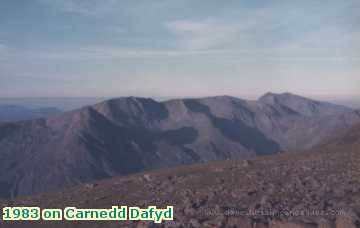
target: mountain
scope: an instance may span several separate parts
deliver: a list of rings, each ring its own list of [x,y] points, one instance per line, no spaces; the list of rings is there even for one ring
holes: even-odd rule
[[[113,205],[128,205],[146,208],[152,204],[162,209],[169,205],[174,206],[175,221],[156,225],[150,222],[144,222],[138,223],[121,221],[121,226],[128,227],[200,227],[283,228],[356,228],[360,226],[360,124],[342,134],[338,134],[333,142],[324,146],[297,154],[282,154],[245,160],[238,160],[215,162],[160,170],[94,182],[58,192],[43,194],[31,197],[24,197],[9,201],[0,200],[0,206],[39,206],[43,208],[64,208],[71,205],[81,208],[109,208]],[[25,223],[24,227],[56,228],[65,226],[71,228],[119,227],[119,222],[104,221],[100,222],[92,222],[87,221],[75,223],[55,222],[48,223],[42,222]],[[2,227],[9,227],[10,223],[4,223]]]
[[[278,94],[267,93],[258,100],[263,105],[258,105],[260,108],[258,118],[258,126],[271,138],[280,144],[284,150],[289,151],[309,149],[325,141],[330,139],[335,135],[345,132],[355,123],[359,122],[360,112],[343,106],[331,104],[326,102],[321,102],[294,95],[290,93]]]
[[[350,111],[351,109],[346,107],[325,102],[321,102],[313,100],[293,94],[289,93],[277,94],[272,93],[268,93],[258,99],[261,102],[279,108],[284,107],[296,112],[304,116],[313,116],[334,115],[339,114]]]
[[[360,146],[360,125],[355,125],[357,126],[352,127],[350,131],[348,131],[339,141],[338,139],[338,144],[350,144],[354,146]]]
[[[0,122],[7,122],[18,121],[35,119],[49,116],[62,113],[61,112],[61,111],[55,108],[43,108],[29,109],[22,106],[14,105],[4,105],[0,106]]]
[[[16,196],[56,190],[78,184],[119,175],[125,175],[142,171],[187,164],[202,163],[217,160],[248,158],[260,155],[268,155],[286,151],[299,151],[308,149],[330,139],[335,135],[344,132],[356,123],[360,123],[360,113],[348,108],[311,100],[290,94],[268,94],[256,101],[249,101],[227,96],[222,96],[197,99],[181,99],[159,102],[150,99],[133,97],[114,99],[80,109],[47,118],[0,125],[0,195],[7,198]]]

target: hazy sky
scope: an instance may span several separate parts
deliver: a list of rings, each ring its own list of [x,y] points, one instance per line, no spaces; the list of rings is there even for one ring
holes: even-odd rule
[[[0,0],[0,97],[46,97],[97,96],[106,97],[134,95],[171,97],[182,96],[202,96],[226,94],[235,96],[258,95],[268,91],[279,92],[288,91],[304,95],[321,96],[360,96],[360,0],[284,0],[280,1],[270,0],[91,0]]]

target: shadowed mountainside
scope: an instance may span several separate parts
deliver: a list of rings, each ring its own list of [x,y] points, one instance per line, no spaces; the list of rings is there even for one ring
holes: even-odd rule
[[[182,99],[159,102],[150,99],[130,97],[110,100],[98,104],[45,119],[5,124],[0,125],[0,196],[8,198],[16,196],[55,190],[95,180],[153,169],[218,160],[248,158],[260,155],[275,154],[282,151],[298,151],[308,149],[330,139],[335,135],[345,131],[360,120],[360,113],[345,107],[311,100],[291,94],[266,94],[256,102],[225,96],[197,99]]]

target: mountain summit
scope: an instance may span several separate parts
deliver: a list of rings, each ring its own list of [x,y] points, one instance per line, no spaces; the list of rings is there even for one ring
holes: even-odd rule
[[[321,102],[313,100],[300,96],[290,93],[274,94],[276,93],[267,93],[258,99],[260,102],[274,106],[281,106],[286,107],[302,115],[306,116],[329,115],[335,115],[351,111],[351,109],[344,106],[337,105],[325,102]]]

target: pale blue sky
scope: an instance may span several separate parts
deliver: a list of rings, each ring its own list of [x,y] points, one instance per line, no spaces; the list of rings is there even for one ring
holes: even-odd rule
[[[360,0],[303,0],[299,1],[261,0],[106,0],[0,0],[0,97],[87,97],[141,96],[172,97],[207,96],[224,94],[236,96],[257,96],[268,91],[277,92],[291,92],[314,97],[360,96]]]

